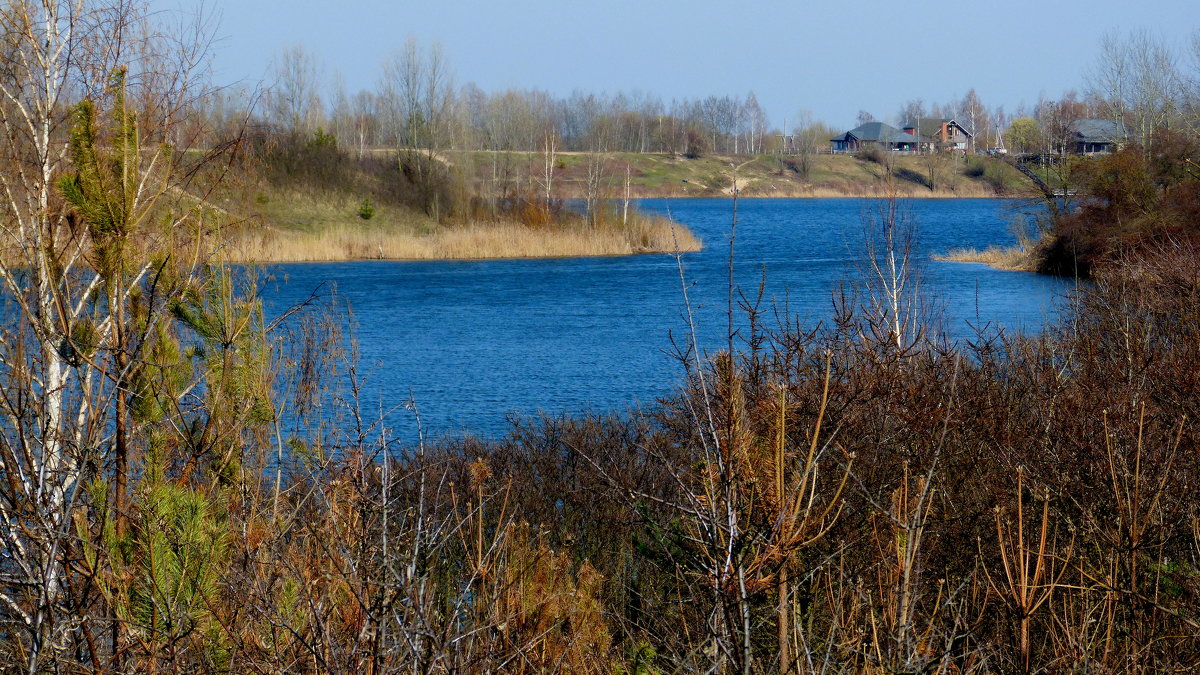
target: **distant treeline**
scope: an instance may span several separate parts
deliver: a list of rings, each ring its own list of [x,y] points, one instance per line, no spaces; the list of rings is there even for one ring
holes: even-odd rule
[[[560,97],[537,89],[487,92],[472,84],[459,85],[446,55],[438,45],[424,48],[412,38],[381,65],[375,88],[349,93],[338,77],[331,86],[315,54],[299,44],[282,51],[271,64],[272,81],[260,97],[238,89],[222,89],[196,103],[212,128],[239,128],[248,119],[282,133],[310,134],[319,129],[336,137],[342,147],[360,152],[373,148],[415,148],[506,151],[649,152],[694,156],[710,152],[729,154],[776,152],[805,153],[827,148],[831,137],[863,122],[881,119],[897,125],[925,118],[955,118],[971,135],[972,151],[1002,146],[1016,152],[1053,152],[1070,144],[1076,120],[1101,119],[1121,122],[1133,143],[1148,146],[1156,127],[1196,129],[1200,105],[1196,84],[1200,76],[1200,52],[1194,44],[1174,48],[1147,34],[1134,32],[1124,36],[1114,33],[1105,38],[1080,92],[1070,90],[1057,99],[1042,97],[1033,105],[987,104],[971,86],[961,98],[935,103],[916,98],[899,103],[894,113],[877,115],[862,109],[855,120],[818,121],[802,104],[789,120],[770,120],[752,91],[743,96],[725,94],[667,101],[651,92],[605,94],[583,91]]]
[[[274,67],[275,81],[252,111],[247,96],[238,92],[219,92],[206,101],[206,116],[236,128],[249,116],[279,132],[309,134],[319,129],[335,136],[343,147],[361,152],[371,148],[406,148],[513,151],[542,151],[552,146],[557,151],[694,153],[762,153],[771,141],[766,114],[752,92],[743,97],[725,95],[664,103],[659,97],[643,93],[606,95],[578,92],[564,98],[536,90],[489,93],[472,84],[458,87],[448,61],[438,45],[426,50],[411,40],[382,66],[378,87],[350,94],[340,87],[328,96],[315,57],[302,47],[292,47],[278,56]]]

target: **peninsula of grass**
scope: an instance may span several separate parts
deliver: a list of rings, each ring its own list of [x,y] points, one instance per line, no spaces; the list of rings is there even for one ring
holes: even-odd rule
[[[534,227],[514,220],[443,223],[407,208],[378,206],[370,221],[358,216],[359,203],[294,193],[276,203],[272,200],[228,235],[227,258],[242,262],[293,262],[367,260],[444,260],[603,256],[700,251],[701,243],[688,229],[666,219],[639,214],[625,223],[604,221],[590,227],[581,217]]]
[[[318,134],[316,140],[278,141],[249,148],[250,161],[234,170],[234,180],[204,201],[235,224],[222,232],[226,260],[241,262],[290,262],[364,260],[429,260],[603,256],[699,251],[702,243],[687,228],[662,217],[648,215],[617,201],[609,192],[594,195],[587,210],[567,204],[556,192],[544,198],[529,178],[508,182],[498,190],[473,180],[464,170],[463,157],[376,150],[355,158]]]

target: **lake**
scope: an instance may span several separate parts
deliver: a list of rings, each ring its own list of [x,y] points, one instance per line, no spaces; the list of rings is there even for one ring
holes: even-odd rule
[[[505,432],[510,414],[605,412],[650,404],[678,384],[683,370],[671,356],[671,336],[682,340],[688,329],[677,258],[669,254],[631,257],[427,262],[378,261],[281,265],[269,270],[275,277],[262,288],[268,311],[275,314],[302,300],[323,283],[337,292],[352,309],[369,409],[391,408],[415,396],[428,437],[464,432],[488,436]],[[931,261],[928,256],[955,248],[1013,244],[1009,220],[1022,217],[1017,201],[981,200],[905,200],[915,225],[914,257],[920,263],[923,293],[943,304],[947,331],[954,337],[973,333],[970,326],[988,324],[1009,331],[1036,332],[1056,316],[1073,282],[1024,273],[997,271],[981,265]],[[813,325],[832,316],[832,294],[843,284],[861,277],[863,213],[879,205],[877,200],[739,200],[735,263],[737,286],[752,295],[765,275],[765,303],[776,303]],[[681,256],[700,346],[714,351],[725,344],[731,199],[642,200],[643,211],[668,214],[691,228],[706,244],[702,252]],[[410,412],[396,411],[389,420],[399,438],[413,440],[417,430]]]

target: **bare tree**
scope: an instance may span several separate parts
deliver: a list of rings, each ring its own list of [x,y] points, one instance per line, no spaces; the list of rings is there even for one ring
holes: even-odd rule
[[[747,133],[746,152],[752,154],[761,154],[763,150],[763,139],[767,132],[768,120],[765,112],[760,105],[754,93],[750,92],[747,96],[744,108],[745,115],[747,119]]]
[[[1125,123],[1134,140],[1148,153],[1151,147],[1156,129],[1165,125],[1176,110],[1173,93],[1177,91],[1180,75],[1176,57],[1168,48],[1145,31],[1135,31],[1122,38],[1115,33],[1107,35],[1102,42],[1100,57],[1087,76],[1089,88],[1102,103],[1105,117],[1118,122]]]
[[[267,110],[271,121],[288,132],[305,135],[312,133],[322,122],[321,101],[318,93],[321,79],[321,67],[316,56],[299,43],[284,48],[273,60],[271,68],[273,80],[267,100]]]
[[[1059,101],[1039,101],[1036,116],[1043,135],[1047,152],[1067,152],[1071,146],[1078,121],[1087,117],[1087,106],[1080,101],[1075,91],[1068,91]]]
[[[926,109],[923,100],[918,98],[906,102],[901,108],[898,113],[898,124],[918,123],[921,118],[927,118],[932,116]]]
[[[598,227],[601,223],[606,197],[608,173],[608,154],[612,144],[612,131],[610,126],[602,123],[593,125],[589,135],[590,139],[586,173],[585,194],[585,206],[591,227]]]
[[[380,123],[377,98],[373,93],[364,90],[356,93],[351,102],[351,113],[353,120],[353,136],[360,158],[365,154],[367,147],[379,144]]]
[[[545,134],[542,149],[543,153],[542,182],[544,205],[549,209],[553,196],[553,189],[554,173],[556,168],[559,143],[557,136],[553,129],[548,129]]]
[[[737,135],[739,121],[741,117],[741,103],[728,96],[709,96],[699,103],[698,108],[700,119],[707,128],[712,140],[713,151],[730,150],[729,144],[723,141],[733,141],[732,152],[738,153]]]
[[[1192,35],[1186,52],[1179,82],[1179,92],[1177,98],[1181,115],[1186,126],[1195,136],[1200,136],[1200,30],[1196,30]]]
[[[909,208],[897,197],[893,178],[889,173],[886,197],[864,211],[862,219],[863,231],[863,272],[868,318],[866,329],[871,333],[864,336],[872,343],[894,347],[897,354],[905,353],[921,340],[923,329],[928,323],[918,290],[919,272],[913,248],[916,237],[916,225]]]
[[[415,38],[410,38],[403,49],[384,62],[381,92],[393,141],[399,152],[402,168],[416,186],[427,214],[440,219],[444,206],[438,188],[438,171],[445,167],[437,152],[446,148],[452,135],[453,77],[440,44],[436,44],[423,54]]]
[[[798,113],[796,118],[797,122],[793,130],[794,148],[797,159],[797,167],[801,176],[807,178],[812,170],[815,161],[822,148],[827,146],[829,140],[836,132],[827,125],[820,122],[814,122],[810,111],[803,110]]]

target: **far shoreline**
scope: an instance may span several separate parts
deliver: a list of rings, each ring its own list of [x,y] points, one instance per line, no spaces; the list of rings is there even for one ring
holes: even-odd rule
[[[626,227],[617,225],[605,226],[597,230],[578,227],[531,227],[509,222],[452,226],[424,235],[405,228],[361,227],[349,222],[333,224],[318,231],[301,231],[272,226],[239,232],[227,243],[226,262],[243,265],[288,265],[300,263],[386,262],[430,262],[624,257],[637,255],[680,254],[700,251],[704,245],[685,225],[654,217]],[[1034,195],[1014,196],[963,195],[943,192],[934,194],[802,195],[738,194],[736,199],[751,201],[794,200],[997,200],[1015,201],[1033,199]],[[934,259],[951,262],[973,262],[1008,271],[1037,272],[1025,253],[1018,255],[1009,250],[998,252],[994,247],[985,251],[953,250]],[[706,195],[636,196],[634,200],[735,200],[735,196],[727,193]]]
[[[1040,199],[1040,195],[1008,195],[998,196],[976,195],[941,194],[913,195],[909,194],[891,195],[882,194],[856,195],[747,195],[740,194],[736,196],[740,200],[772,200],[795,199],[807,200],[864,199],[921,199],[954,200],[1033,200]],[[641,196],[634,198],[639,200],[652,199],[733,199],[733,195],[725,194],[719,195],[679,195],[657,196]]]

